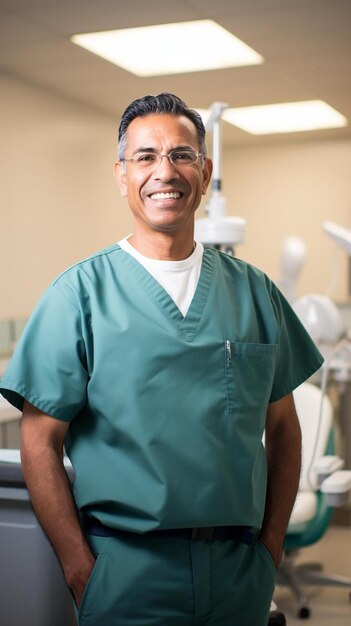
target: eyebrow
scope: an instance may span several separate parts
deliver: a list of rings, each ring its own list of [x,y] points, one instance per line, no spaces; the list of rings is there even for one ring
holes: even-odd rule
[[[133,156],[140,153],[150,153],[159,154],[158,150],[157,150],[153,147],[139,147],[132,153],[132,157]],[[169,152],[171,152],[175,150],[185,150],[194,152],[195,150],[192,146],[186,145],[182,146],[181,144],[181,146],[177,146],[171,149]]]

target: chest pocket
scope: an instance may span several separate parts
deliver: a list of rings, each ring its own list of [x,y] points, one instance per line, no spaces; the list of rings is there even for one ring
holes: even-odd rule
[[[257,411],[258,409],[265,412],[270,398],[274,377],[276,355],[278,346],[273,344],[234,342],[227,340],[224,345],[224,355],[227,401],[227,409],[229,413],[250,414],[251,410]]]

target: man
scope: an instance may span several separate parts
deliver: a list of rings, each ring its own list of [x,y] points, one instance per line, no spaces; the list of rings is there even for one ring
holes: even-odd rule
[[[283,540],[296,493],[300,468],[300,432],[291,391],[321,366],[322,359],[286,301],[266,276],[251,266],[194,242],[194,214],[210,181],[212,165],[206,154],[204,126],[199,115],[170,93],[133,101],[122,117],[119,135],[119,159],[115,166],[116,180],[134,215],[133,235],[67,270],[48,289],[29,322],[2,382],[2,394],[23,410],[22,431],[22,463],[33,506],[54,547],[79,610],[79,626],[169,626],[197,624],[212,626],[266,626]],[[64,444],[76,472],[73,498],[62,463]],[[261,443],[265,429],[265,450]]]

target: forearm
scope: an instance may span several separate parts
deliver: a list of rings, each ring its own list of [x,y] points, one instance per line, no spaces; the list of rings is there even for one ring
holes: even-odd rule
[[[32,421],[30,417],[23,421],[21,431],[21,453],[22,467],[34,510],[43,529],[53,546],[60,561],[67,583],[72,589],[78,603],[88,577],[94,564],[95,560],[82,531],[71,489],[70,483],[62,461],[62,447],[54,445],[43,436],[42,442],[40,437],[33,436],[33,430]]]
[[[301,467],[301,435],[297,417],[293,411],[285,420],[278,421],[270,431],[266,441],[267,473],[267,488],[264,518],[260,535],[261,540],[270,550],[277,566],[281,558],[282,549],[284,538],[298,489]]]

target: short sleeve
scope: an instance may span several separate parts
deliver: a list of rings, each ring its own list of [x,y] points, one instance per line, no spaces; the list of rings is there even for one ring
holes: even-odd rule
[[[86,403],[86,391],[88,376],[86,365],[85,348],[82,333],[82,316],[79,308],[56,284],[49,287],[35,309],[25,328],[15,351],[0,383],[0,391],[5,398],[18,409],[22,411],[24,399],[49,415],[65,421],[71,421]]]
[[[276,286],[272,283],[271,299],[278,326],[278,342],[274,381],[270,399],[270,403],[278,400],[288,394],[310,377],[320,368],[323,363],[323,358],[310,336],[290,305]]]

